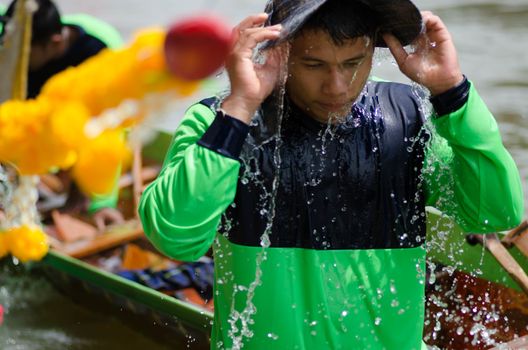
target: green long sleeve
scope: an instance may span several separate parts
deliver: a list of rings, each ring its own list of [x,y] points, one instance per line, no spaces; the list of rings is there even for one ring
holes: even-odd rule
[[[197,144],[199,140],[211,124],[215,116],[211,109],[198,103],[190,108],[176,132],[174,140],[169,150],[161,172],[157,179],[147,187],[142,196],[139,211],[145,233],[153,244],[166,255],[181,260],[196,260],[206,253],[214,239],[221,216],[234,199],[240,166],[238,161],[219,154]]]
[[[428,150],[425,171],[427,190],[427,204],[438,208],[454,218],[467,232],[495,232],[515,227],[521,222],[524,208],[522,186],[518,170],[511,156],[503,146],[497,123],[473,86],[471,85],[468,102],[456,112],[433,119],[436,131],[444,140],[434,140]]]

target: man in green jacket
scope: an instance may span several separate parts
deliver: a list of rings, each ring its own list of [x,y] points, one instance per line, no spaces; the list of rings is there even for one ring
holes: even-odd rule
[[[424,314],[425,254],[425,205],[436,205],[451,215],[469,232],[490,232],[514,227],[520,222],[523,211],[522,191],[517,167],[502,144],[497,125],[471,83],[461,73],[452,39],[443,22],[431,12],[419,12],[410,1],[325,0],[320,1],[270,0],[266,13],[248,17],[235,28],[235,43],[226,65],[232,87],[224,99],[205,100],[189,109],[176,133],[160,176],[143,193],[140,211],[145,232],[154,245],[166,254],[179,260],[194,260],[205,254],[213,243],[216,278],[214,299],[215,312],[211,348],[219,349],[421,349]],[[426,125],[423,105],[415,90],[407,85],[369,80],[375,47],[388,46],[403,73],[429,90],[434,111],[432,132]],[[265,58],[254,59],[254,48],[263,46]],[[409,53],[401,46],[416,41],[415,52]]]

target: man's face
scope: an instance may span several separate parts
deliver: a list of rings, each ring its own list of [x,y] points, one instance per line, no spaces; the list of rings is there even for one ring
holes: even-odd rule
[[[29,70],[32,71],[36,70],[42,67],[52,59],[54,55],[53,49],[51,44],[48,43],[44,44],[36,44],[31,46],[29,61]]]
[[[338,119],[348,115],[353,104],[361,92],[367,80],[371,70],[374,48],[373,43],[367,37],[360,37],[345,41],[343,45],[337,46],[326,32],[319,30],[314,31],[310,30],[300,34],[292,43],[289,60],[289,76],[287,82],[287,89],[290,99],[300,108],[313,118],[321,122],[326,122],[330,119]]]
[[[62,34],[53,34],[50,39],[46,43],[36,44],[31,45],[30,55],[29,60],[29,70],[34,71],[41,68],[51,61],[61,56],[65,52],[66,48],[66,43],[64,39]]]

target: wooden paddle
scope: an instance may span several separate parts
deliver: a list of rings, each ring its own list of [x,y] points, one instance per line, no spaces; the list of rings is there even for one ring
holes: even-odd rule
[[[497,235],[498,234],[487,234],[485,235],[477,234],[467,236],[468,243],[473,244],[479,243],[483,245],[518,284],[524,292],[528,295],[528,276],[521,266],[519,264],[511,255],[506,248],[501,242]]]
[[[520,226],[515,229],[510,231],[502,240],[502,242],[507,248],[511,248],[514,244],[528,259],[528,221],[524,221]]]

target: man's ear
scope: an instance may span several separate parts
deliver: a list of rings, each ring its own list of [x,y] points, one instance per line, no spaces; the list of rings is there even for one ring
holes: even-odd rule
[[[56,33],[51,36],[48,42],[47,47],[50,48],[53,55],[55,57],[62,55],[67,45],[65,36],[61,33]]]
[[[63,37],[62,33],[54,33],[50,38],[49,43],[53,45],[61,44],[64,40],[64,35]]]

